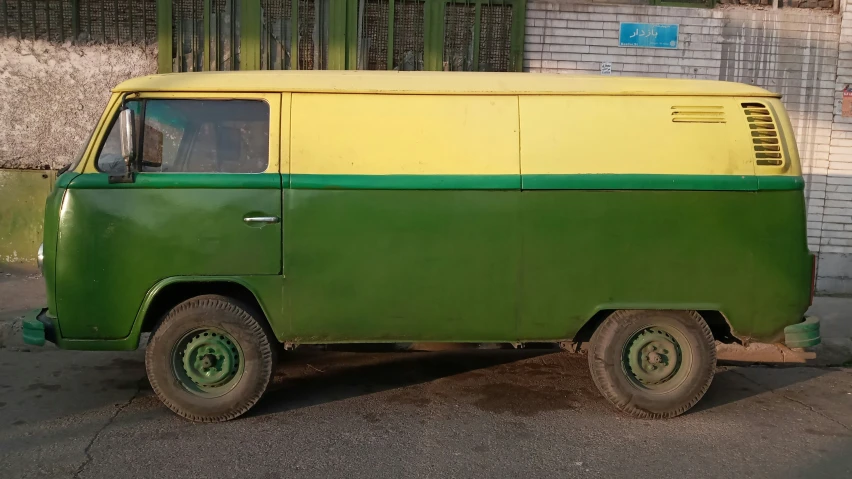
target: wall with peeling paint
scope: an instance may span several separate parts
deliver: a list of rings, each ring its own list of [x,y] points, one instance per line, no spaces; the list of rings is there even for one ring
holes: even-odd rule
[[[157,48],[125,45],[78,45],[0,38],[0,168],[57,169],[70,162],[100,116],[113,86],[127,78],[154,73],[157,68]]]

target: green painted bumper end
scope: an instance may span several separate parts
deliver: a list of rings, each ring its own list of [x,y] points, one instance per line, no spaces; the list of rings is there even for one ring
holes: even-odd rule
[[[22,329],[23,341],[27,344],[37,346],[43,346],[47,340],[55,343],[55,330],[52,321],[47,315],[47,309],[36,310],[31,313],[23,320]]]
[[[786,346],[790,348],[800,348],[816,346],[821,343],[820,328],[820,322],[819,318],[812,316],[808,316],[803,322],[788,326],[784,329]]]

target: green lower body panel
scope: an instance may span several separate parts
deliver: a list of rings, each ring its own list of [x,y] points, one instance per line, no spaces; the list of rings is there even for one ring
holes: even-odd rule
[[[812,347],[821,343],[820,326],[820,320],[816,317],[810,316],[800,323],[788,326],[784,329],[785,343],[789,348],[797,348]]]
[[[622,309],[685,309],[722,311],[737,335],[744,339],[778,341],[785,326],[799,321],[809,304],[811,260],[806,244],[803,195],[800,191],[741,192],[729,191],[527,191],[522,192],[523,278],[519,335],[524,340],[571,338],[596,311]]]
[[[740,338],[757,341],[780,341],[784,327],[800,320],[809,303],[811,260],[806,244],[802,191],[622,191],[560,190],[552,191],[285,190],[284,219],[285,310],[292,321],[291,339],[298,342],[371,341],[545,341],[569,339],[598,311],[621,309],[683,309],[720,311]]]
[[[326,190],[286,190],[284,201],[285,232],[284,253],[285,293],[292,325],[291,339],[300,342],[375,341],[506,341],[517,337],[517,316],[519,305],[520,264],[519,193],[510,191]]]

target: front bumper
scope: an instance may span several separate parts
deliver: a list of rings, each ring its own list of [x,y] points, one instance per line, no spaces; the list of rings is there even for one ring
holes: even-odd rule
[[[790,348],[800,348],[816,346],[821,343],[820,328],[820,321],[818,317],[812,316],[807,316],[803,322],[785,327],[784,331],[785,337],[785,345]]]
[[[43,346],[47,340],[56,344],[56,330],[52,318],[47,315],[47,307],[42,309],[33,311],[24,318],[22,330],[23,340],[26,344],[37,346]]]

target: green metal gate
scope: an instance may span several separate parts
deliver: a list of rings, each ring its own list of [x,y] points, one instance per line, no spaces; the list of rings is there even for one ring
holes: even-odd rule
[[[186,71],[267,69],[272,70],[315,69],[515,71],[521,71],[526,0],[158,0],[158,39],[160,55],[159,68],[161,72]]]

